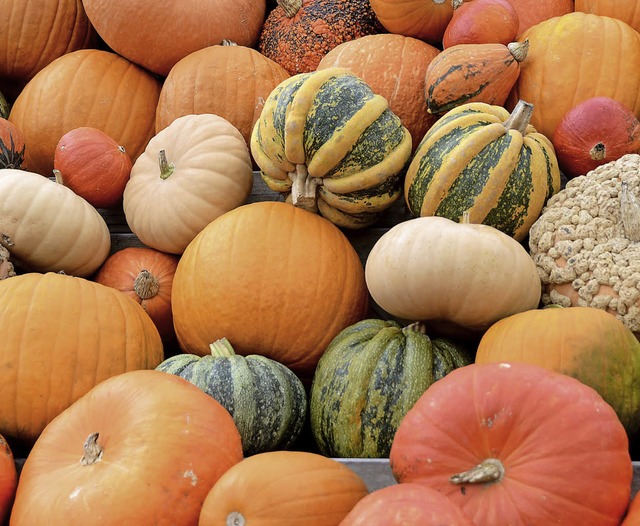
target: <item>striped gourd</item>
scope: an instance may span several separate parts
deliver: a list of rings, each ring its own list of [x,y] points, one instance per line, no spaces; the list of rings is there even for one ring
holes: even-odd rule
[[[369,85],[346,69],[336,67],[292,76],[281,83],[271,92],[254,127],[250,143],[251,152],[265,182],[272,190],[286,194],[293,204],[319,213],[340,227],[357,228],[368,226],[377,220],[380,214],[402,196],[402,181],[412,150],[411,136],[398,117],[389,109],[387,99],[373,92]]]
[[[419,145],[406,174],[404,189],[407,206],[414,216],[440,216],[459,222],[468,210],[470,223],[483,223],[498,229],[520,241],[526,237],[531,226],[539,216],[548,198],[560,189],[560,173],[554,149],[549,139],[535,130],[528,122],[534,107],[520,100],[511,114],[503,107],[484,103],[468,103],[454,108],[441,117],[427,133]]]
[[[332,341],[318,363],[311,388],[309,409],[312,435],[320,451],[327,456],[343,458],[380,458],[388,456],[395,431],[405,414],[430,385],[456,368],[470,363],[469,350],[445,338],[430,339],[425,333],[424,325],[416,322],[404,328],[394,320],[365,319],[344,329]]]
[[[307,395],[301,380],[288,368],[281,363],[260,355],[239,356],[228,341],[224,338],[211,344],[211,355],[203,357],[184,353],[167,358],[156,369],[179,376],[192,383],[214,398],[229,411],[241,435],[244,455],[249,455],[273,450],[286,449],[293,445],[300,435],[307,416]]]

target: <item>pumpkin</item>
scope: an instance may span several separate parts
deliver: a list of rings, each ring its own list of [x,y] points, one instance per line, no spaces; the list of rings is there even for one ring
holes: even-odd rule
[[[539,306],[541,284],[535,265],[524,247],[511,237],[491,226],[466,222],[458,223],[444,217],[428,216],[406,220],[392,227],[375,242],[366,261],[365,273],[368,289],[374,301],[389,314],[401,319],[426,321],[428,326],[456,334],[462,334],[461,328],[472,334],[480,334],[501,318]]]
[[[225,119],[213,114],[183,115],[152,137],[143,154],[135,161],[123,194],[123,208],[126,220],[131,230],[146,246],[170,253],[181,254],[197,233],[216,217],[246,202],[253,185],[253,171],[248,147],[238,129]]]
[[[382,213],[401,197],[402,178],[412,150],[411,136],[398,117],[390,110],[384,97],[374,93],[369,85],[346,68],[328,68],[314,72],[295,75],[279,84],[269,96],[252,133],[251,151],[266,185],[273,190],[287,195],[294,205],[320,214],[340,227],[354,229],[363,228],[376,222]]]
[[[23,133],[26,145],[26,164],[30,170],[46,176],[51,176],[56,145],[65,133],[75,128],[86,126],[100,129],[125,148],[132,160],[136,159],[146,146],[154,131],[155,112],[161,85],[156,77],[122,57],[109,51],[94,49],[86,49],[65,54],[41,70],[23,89],[13,105],[9,118]]]
[[[428,487],[414,483],[405,483],[378,488],[362,498],[339,524],[339,526],[405,526],[409,525],[434,526],[450,525],[461,526],[474,526],[469,517],[448,497]]]
[[[575,0],[575,11],[579,11],[603,16],[607,16],[618,19],[628,24],[636,30],[640,32],[640,6],[636,0]]]
[[[528,39],[530,43],[527,59],[522,62],[519,75],[507,104],[510,108],[518,99],[524,99],[536,108],[531,123],[539,132],[550,138],[562,117],[573,107],[589,98],[600,96],[613,98],[633,111],[636,115],[640,115],[640,69],[629,65],[640,63],[640,34],[627,24],[614,18],[578,12],[573,12],[540,22],[521,35],[518,40]],[[562,75],[548,75],[551,70],[562,71]]]
[[[430,387],[407,414],[396,432],[390,455],[390,465],[395,478],[400,483],[419,483],[447,495],[464,510],[476,526],[503,524],[517,526],[544,524],[597,526],[618,526],[629,501],[633,470],[629,454],[627,435],[615,412],[594,389],[571,377],[528,363],[493,363],[471,365],[457,369]]]
[[[23,134],[16,125],[5,118],[0,117],[0,169],[9,168],[18,169],[25,168],[23,165],[25,150],[26,148]]]
[[[454,369],[470,363],[466,349],[445,338],[430,339],[423,324],[417,323],[403,327],[394,320],[364,319],[342,330],[331,342],[319,360],[313,379],[310,400],[310,417],[312,434],[320,452],[327,456],[346,458],[387,458],[395,432],[405,414],[428,387]]]
[[[229,414],[219,403],[185,380],[157,371],[128,371],[105,380],[72,405],[46,427],[32,449],[23,467],[11,516],[11,524],[18,526],[41,524],[65,524],[71,526],[91,524],[135,524],[141,526],[164,524],[197,525],[201,506],[209,490],[225,472],[242,459],[240,437]]]
[[[493,324],[483,335],[478,345],[475,359],[476,363],[505,362],[523,362],[535,364],[576,378],[595,389],[615,410],[628,433],[632,436],[640,427],[640,344],[631,330],[613,316],[603,310],[590,307],[570,307],[550,306],[542,309],[534,309],[512,315]]]
[[[56,181],[70,188],[96,208],[115,208],[121,205],[123,192],[130,175],[132,164],[131,160],[126,150],[107,134],[100,129],[89,127],[78,127],[64,134],[56,146],[54,154],[54,172]]]
[[[163,347],[157,330],[141,306],[121,292],[86,279],[57,273],[26,273],[0,281],[0,330],[3,335],[3,344],[0,349],[2,395],[0,399],[0,433],[13,445],[30,447],[48,423],[70,405],[98,383],[112,376],[129,370],[154,368],[163,360]]]
[[[521,43],[514,42],[507,45],[499,43],[489,43],[477,44],[465,43],[448,47],[429,63],[425,76],[425,96],[428,110],[434,114],[442,114],[464,103],[479,102],[501,106],[505,103],[520,71],[520,63],[526,58],[528,50],[528,40]]]
[[[339,44],[365,36],[382,32],[383,28],[372,10],[368,0],[277,0],[277,6],[270,11],[261,30],[257,49],[264,55],[282,66],[291,75],[315,71],[324,55]]]
[[[183,351],[203,356],[210,353],[209,344],[225,336],[239,355],[259,354],[280,362],[291,369],[305,381],[310,380],[318,360],[330,342],[342,329],[363,318],[368,308],[368,297],[362,262],[345,235],[328,220],[286,203],[270,201],[262,201],[241,206],[218,217],[205,227],[188,246],[180,258],[174,279],[172,295],[172,307],[177,338]]]
[[[173,328],[173,320],[171,308],[171,296],[173,280],[179,257],[144,246],[128,246],[110,254],[92,278],[96,282],[116,289],[131,297],[142,306],[157,328],[165,347],[171,347],[175,342],[175,332]]]
[[[543,21],[573,12],[574,8],[574,0],[509,0],[517,13],[519,21],[518,30],[518,35],[520,35],[529,28]]]
[[[477,0],[471,1],[453,0],[453,15],[446,28],[442,40],[443,49],[459,44],[475,44],[498,43],[506,45],[516,40],[519,22],[518,14],[509,0]]]
[[[547,200],[560,189],[560,173],[552,142],[529,124],[533,109],[530,104],[523,101],[510,113],[501,106],[478,103],[463,104],[447,112],[428,132],[420,144],[408,168],[404,184],[405,201],[413,216],[441,216],[459,222],[467,211],[471,223],[481,223],[494,227],[520,241],[526,237],[531,226],[539,216]]]
[[[307,414],[307,397],[305,388],[301,381],[290,369],[276,361],[260,355],[241,356],[236,354],[231,343],[225,338],[213,342],[210,346],[211,353],[207,356],[181,354],[168,358],[159,365],[157,369],[186,379],[220,402],[230,413],[241,436],[244,456],[280,449],[286,449],[295,444],[304,426]]]
[[[335,460],[312,452],[294,451],[272,451],[251,456],[234,465],[220,477],[208,494],[203,504],[198,526],[215,526],[223,524],[279,524],[285,526],[312,524],[316,526],[337,526],[358,501],[368,493],[366,483],[349,468]]]
[[[0,434],[0,522],[6,524],[13,504],[18,482],[18,477],[17,468],[12,449],[6,440]]]
[[[375,93],[384,97],[389,102],[389,108],[401,121],[411,134],[413,148],[417,146],[426,132],[435,121],[437,117],[428,113],[424,99],[424,83],[427,66],[439,54],[439,49],[418,39],[395,34],[381,33],[361,37],[340,44],[327,53],[318,64],[317,70],[338,67],[348,69],[368,84]]]
[[[36,173],[13,169],[1,169],[0,174],[0,243],[9,251],[14,262],[24,270],[40,272],[54,271],[84,277],[91,276],[109,255],[111,241],[109,229],[105,221],[95,208],[68,188]]]
[[[215,0],[185,0],[177,4],[172,1],[145,1],[133,3],[123,0],[82,0],[90,21],[107,45],[117,53],[153,73],[165,77],[177,62],[192,52],[212,45],[220,44],[224,38],[251,48],[255,46],[266,14],[266,0],[239,0],[232,3]]]
[[[618,159],[626,154],[640,153],[640,122],[631,110],[616,100],[608,97],[593,97],[582,102],[573,107],[563,116],[551,137],[561,170],[569,178],[584,175],[601,165]]]

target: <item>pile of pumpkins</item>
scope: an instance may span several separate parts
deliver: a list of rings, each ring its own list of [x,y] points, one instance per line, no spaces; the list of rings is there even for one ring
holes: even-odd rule
[[[56,0],[46,5],[13,1],[0,27],[0,374],[0,522],[13,526],[48,524],[240,526],[257,522],[316,526],[397,525],[543,525],[632,526],[640,523],[640,499],[632,499],[633,452],[640,435],[640,6],[633,0],[430,0],[265,0],[158,2]],[[397,484],[374,490],[341,460],[345,458],[386,459]],[[111,216],[124,216],[136,246],[116,246]],[[365,231],[375,239],[365,253],[356,251],[354,240]],[[273,195],[267,200],[250,201],[257,180]],[[401,218],[383,229],[380,225],[394,213]]]

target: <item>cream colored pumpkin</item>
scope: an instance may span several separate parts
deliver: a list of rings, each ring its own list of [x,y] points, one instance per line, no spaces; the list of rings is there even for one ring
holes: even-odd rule
[[[0,244],[9,251],[11,260],[23,270],[38,272],[59,272],[80,277],[88,277],[104,262],[110,252],[111,240],[107,224],[94,207],[67,187],[39,174],[15,169],[0,169]]]
[[[127,223],[134,234],[147,246],[169,253],[181,254],[192,239],[210,222],[224,213],[246,202],[253,185],[252,162],[247,144],[239,130],[224,118],[213,114],[200,114],[179,117],[152,138],[143,153],[133,165],[130,177],[123,194],[123,207]]]

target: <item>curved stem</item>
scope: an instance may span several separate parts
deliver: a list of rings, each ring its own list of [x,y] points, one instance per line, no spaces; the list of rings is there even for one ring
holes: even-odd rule
[[[589,152],[590,156],[592,160],[601,160],[605,159],[606,155],[606,146],[601,142],[599,142],[591,148]]]
[[[304,0],[276,0],[278,5],[282,8],[287,18],[293,18],[298,12],[301,8]]]
[[[525,135],[527,127],[529,124],[533,110],[533,105],[520,99],[504,125],[507,130],[515,130],[519,132],[523,135]]]
[[[103,453],[103,448],[96,442],[99,436],[99,432],[94,432],[89,435],[84,444],[84,454],[80,461],[81,465],[91,465],[101,460]]]
[[[296,164],[296,170],[288,174],[292,182],[291,193],[292,201],[293,205],[314,213],[318,212],[316,191],[317,193],[317,186],[322,183],[322,178],[309,178],[306,165],[302,164]]]
[[[165,150],[160,150],[158,156],[159,160],[160,174],[161,179],[165,180],[174,172],[175,166],[173,163],[169,163],[167,159]]]
[[[227,357],[234,356],[235,352],[231,344],[225,337],[220,339],[208,345],[212,356],[217,357]]]
[[[146,300],[154,297],[158,294],[160,286],[157,278],[152,273],[145,269],[142,269],[134,281],[133,288],[135,292],[141,299]]]
[[[469,470],[456,474],[450,477],[450,482],[454,484],[459,484],[463,485],[470,484],[474,484],[500,481],[504,476],[505,472],[503,464],[500,460],[493,458],[489,458]]]

